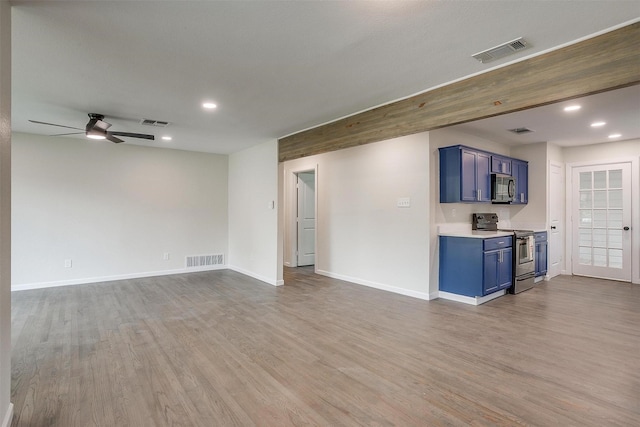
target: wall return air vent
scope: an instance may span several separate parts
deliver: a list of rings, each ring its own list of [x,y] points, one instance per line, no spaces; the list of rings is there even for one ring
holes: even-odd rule
[[[185,264],[187,268],[194,268],[211,266],[224,265],[224,255],[220,254],[213,254],[211,255],[200,255],[186,256],[185,260]]]
[[[477,53],[471,56],[482,63],[487,63],[515,53],[530,46],[525,39],[521,37],[516,39],[483,51]]]

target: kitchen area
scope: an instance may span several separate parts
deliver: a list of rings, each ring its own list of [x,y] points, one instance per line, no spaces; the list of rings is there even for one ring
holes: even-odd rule
[[[513,221],[530,202],[530,188],[529,161],[507,155],[460,144],[451,146],[438,147],[438,205],[455,220],[437,224],[438,278],[438,297],[474,305],[478,305],[507,294],[518,294],[534,288],[536,284],[548,278],[548,241],[546,217],[541,216],[532,221]],[[458,215],[457,209],[464,212]]]

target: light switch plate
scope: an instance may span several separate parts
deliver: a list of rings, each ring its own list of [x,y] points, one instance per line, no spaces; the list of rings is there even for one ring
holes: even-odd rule
[[[397,201],[397,207],[405,208],[410,207],[411,202],[409,197],[405,197],[401,198],[398,198]]]

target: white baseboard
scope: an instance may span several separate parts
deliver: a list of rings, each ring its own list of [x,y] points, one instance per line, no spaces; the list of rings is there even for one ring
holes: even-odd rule
[[[416,291],[385,284],[370,281],[358,278],[338,274],[318,269],[314,272],[321,275],[341,280],[356,284],[370,287],[378,289],[424,300],[430,300],[432,295],[432,294]]]
[[[229,269],[245,275],[256,279],[271,285],[276,286],[280,286],[284,285],[284,280],[277,280],[260,275],[233,265],[228,266]]]
[[[13,404],[11,403],[10,402],[2,423],[0,427],[9,427],[11,424],[13,417]]]
[[[133,273],[129,274],[95,277],[76,279],[26,284],[12,285],[11,291],[17,291],[37,289],[65,286],[86,284],[106,282],[121,280],[161,276],[188,273],[226,269],[229,267],[223,265],[221,266],[214,266],[187,268],[160,271]]]
[[[468,304],[473,305],[478,305],[482,304],[499,297],[504,296],[507,291],[503,290],[481,297],[472,297],[441,291],[439,293],[439,298]]]

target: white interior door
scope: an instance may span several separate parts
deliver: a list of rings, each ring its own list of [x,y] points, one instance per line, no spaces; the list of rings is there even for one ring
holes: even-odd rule
[[[297,230],[297,266],[315,265],[315,228],[316,224],[315,213],[315,172],[304,172],[298,174],[297,187]]]
[[[564,173],[562,165],[551,163],[549,171],[549,180],[550,184],[549,189],[549,222],[550,228],[548,242],[548,273],[549,277],[554,277],[560,274],[563,269],[564,238],[562,228],[562,222],[564,217],[565,203],[565,184]]]
[[[631,281],[631,163],[618,163],[614,164],[574,167],[572,171],[572,239],[573,243],[572,260],[573,274],[625,281]]]

